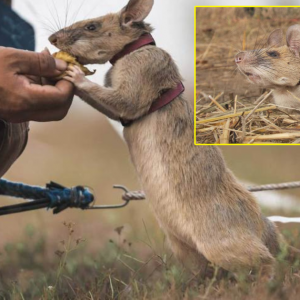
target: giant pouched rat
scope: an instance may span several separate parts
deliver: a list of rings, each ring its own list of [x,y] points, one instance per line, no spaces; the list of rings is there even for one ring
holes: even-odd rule
[[[94,83],[85,78],[80,69],[71,67],[65,79],[73,82],[76,87],[76,93],[86,102],[110,118],[117,120],[123,119],[134,120],[132,125],[124,129],[124,136],[129,148],[130,154],[143,188],[158,220],[169,240],[173,251],[180,260],[186,260],[189,254],[198,259],[201,268],[209,261],[227,270],[252,269],[263,267],[266,273],[271,274],[274,264],[274,257],[279,249],[278,234],[274,224],[263,216],[255,199],[236,179],[226,165],[219,149],[212,146],[195,146],[193,142],[193,110],[188,101],[181,95],[167,105],[151,114],[146,114],[154,101],[167,90],[172,89],[182,80],[177,67],[171,56],[165,51],[153,45],[148,45],[124,56],[117,61],[107,74],[105,86]],[[152,9],[154,0],[130,0],[127,6],[117,13],[79,22],[52,35],[49,39],[56,47],[73,55],[83,64],[95,63],[103,64],[109,61],[127,45],[137,40],[146,33],[152,32],[151,26],[143,21]]]
[[[300,25],[296,24],[288,28],[286,35],[286,39],[287,45],[282,45],[283,36],[283,32],[280,28],[275,30],[268,36],[266,47],[248,51],[243,51],[238,53],[235,58],[235,61],[241,73],[247,77],[251,83],[273,90],[274,103],[284,110],[293,113],[300,113],[300,59],[299,55],[300,51]]]

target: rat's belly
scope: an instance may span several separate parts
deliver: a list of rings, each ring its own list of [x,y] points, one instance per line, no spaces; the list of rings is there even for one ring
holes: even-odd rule
[[[190,219],[190,213],[188,210],[187,201],[182,201],[182,194],[178,196],[174,183],[175,181],[173,176],[177,176],[170,171],[170,166],[164,160],[164,156],[160,149],[160,140],[157,136],[159,131],[156,130],[155,117],[153,114],[146,122],[141,122],[137,124],[133,124],[130,128],[125,129],[124,136],[127,142],[132,160],[137,172],[142,187],[146,194],[148,200],[161,226],[169,231],[176,232],[177,235],[186,234],[185,232],[191,232],[190,224],[186,221]],[[180,158],[177,157],[176,164],[180,163]],[[182,190],[186,189],[188,187],[182,187]],[[181,224],[185,224],[184,228]]]
[[[129,148],[131,158],[137,172],[143,188],[147,194],[147,198],[151,198],[151,200],[156,202],[158,198],[164,197],[169,193],[169,199],[171,192],[170,183],[172,182],[172,178],[170,178],[166,169],[166,166],[163,160],[163,156],[159,150],[156,127],[154,119],[154,116],[149,116],[145,122],[139,122],[138,124],[134,124],[130,127],[124,130],[124,136]]]

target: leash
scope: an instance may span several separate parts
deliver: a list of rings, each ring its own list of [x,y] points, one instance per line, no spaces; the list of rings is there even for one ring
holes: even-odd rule
[[[145,200],[147,195],[142,191],[130,191],[125,187],[121,185],[115,185],[114,188],[122,190],[124,192],[122,196],[123,203],[115,205],[93,205],[95,198],[89,187],[78,186],[70,188],[65,187],[55,182],[51,182],[44,187],[25,185],[26,184],[11,182],[0,178],[0,196],[5,196],[30,200],[24,203],[2,207],[0,207],[0,216],[18,213],[45,208],[49,210],[53,208],[53,214],[57,214],[69,208],[78,208],[84,210],[113,209],[123,208],[133,201]],[[295,182],[254,186],[247,187],[248,191],[253,192],[276,190],[281,190],[295,188],[300,188],[300,180],[299,182]]]
[[[47,208],[45,209],[53,209],[53,214],[57,214],[69,208],[79,208],[83,210],[111,209],[122,208],[128,205],[130,201],[137,200],[143,200],[131,193],[123,186],[114,186],[114,188],[123,190],[124,192],[123,198],[124,202],[116,205],[93,205],[94,201],[94,196],[90,189],[82,186],[78,186],[71,188],[67,188],[55,182],[50,182],[45,188],[37,186],[31,186],[20,183],[12,182],[2,179],[0,181],[0,196],[5,196],[30,200],[28,202],[2,207],[0,207],[0,216]],[[129,200],[127,194],[131,196]]]
[[[275,184],[271,184],[254,186],[250,186],[246,187],[249,192],[272,191],[270,190],[280,190],[291,189],[300,188],[300,181],[296,182],[292,182]],[[145,200],[146,196],[144,192],[142,191],[127,191],[123,196],[123,200],[125,200],[125,199],[129,201],[134,200]]]
[[[246,189],[251,192],[269,191],[272,190],[280,190],[291,189],[300,188],[300,181],[296,182],[294,182],[275,184],[271,184],[256,186],[250,186]]]

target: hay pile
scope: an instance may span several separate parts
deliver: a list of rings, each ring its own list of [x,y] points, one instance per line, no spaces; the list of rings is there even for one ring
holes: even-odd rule
[[[239,101],[237,95],[234,99],[221,103],[217,103],[223,92],[214,98],[204,94],[197,100],[196,123],[196,129],[197,143],[202,144],[284,144],[282,143],[296,144],[300,143],[300,115],[289,114],[274,104],[264,104],[272,92],[266,92],[254,102],[257,104],[247,104]],[[201,102],[207,102],[207,97],[211,102],[206,105],[200,105]]]

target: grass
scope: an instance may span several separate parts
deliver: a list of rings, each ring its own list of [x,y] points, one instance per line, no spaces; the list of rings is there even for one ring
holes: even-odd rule
[[[244,144],[262,143],[263,142],[276,144],[285,143],[299,143],[300,139],[299,126],[300,121],[291,115],[282,111],[272,104],[265,105],[261,105],[272,92],[262,94],[262,100],[254,105],[245,105],[238,101],[236,96],[234,103],[228,102],[220,104],[213,98],[209,96],[212,101],[210,105],[202,107],[197,113],[196,127],[198,140],[205,144],[231,144],[235,143]]]
[[[300,290],[300,280],[299,259],[291,263],[287,262],[282,252],[278,257],[278,264],[275,278],[272,282],[254,281],[241,276],[234,280],[229,276],[219,280],[216,275],[218,270],[217,268],[213,277],[204,279],[192,274],[181,266],[165,246],[164,238],[160,241],[159,245],[154,243],[149,235],[146,241],[135,241],[136,245],[124,237],[123,226],[116,228],[117,238],[113,240],[108,240],[105,246],[96,253],[92,254],[87,251],[86,244],[89,242],[77,236],[73,223],[65,223],[61,225],[65,232],[65,239],[58,242],[58,249],[47,249],[46,240],[37,228],[29,225],[25,228],[24,237],[21,242],[6,245],[0,257],[0,299],[57,299],[61,300],[68,299],[172,299],[298,299],[297,294]],[[300,232],[297,228],[283,232],[287,240],[295,246],[300,246],[299,240]],[[141,257],[137,250],[139,242],[150,250],[147,256]]]

